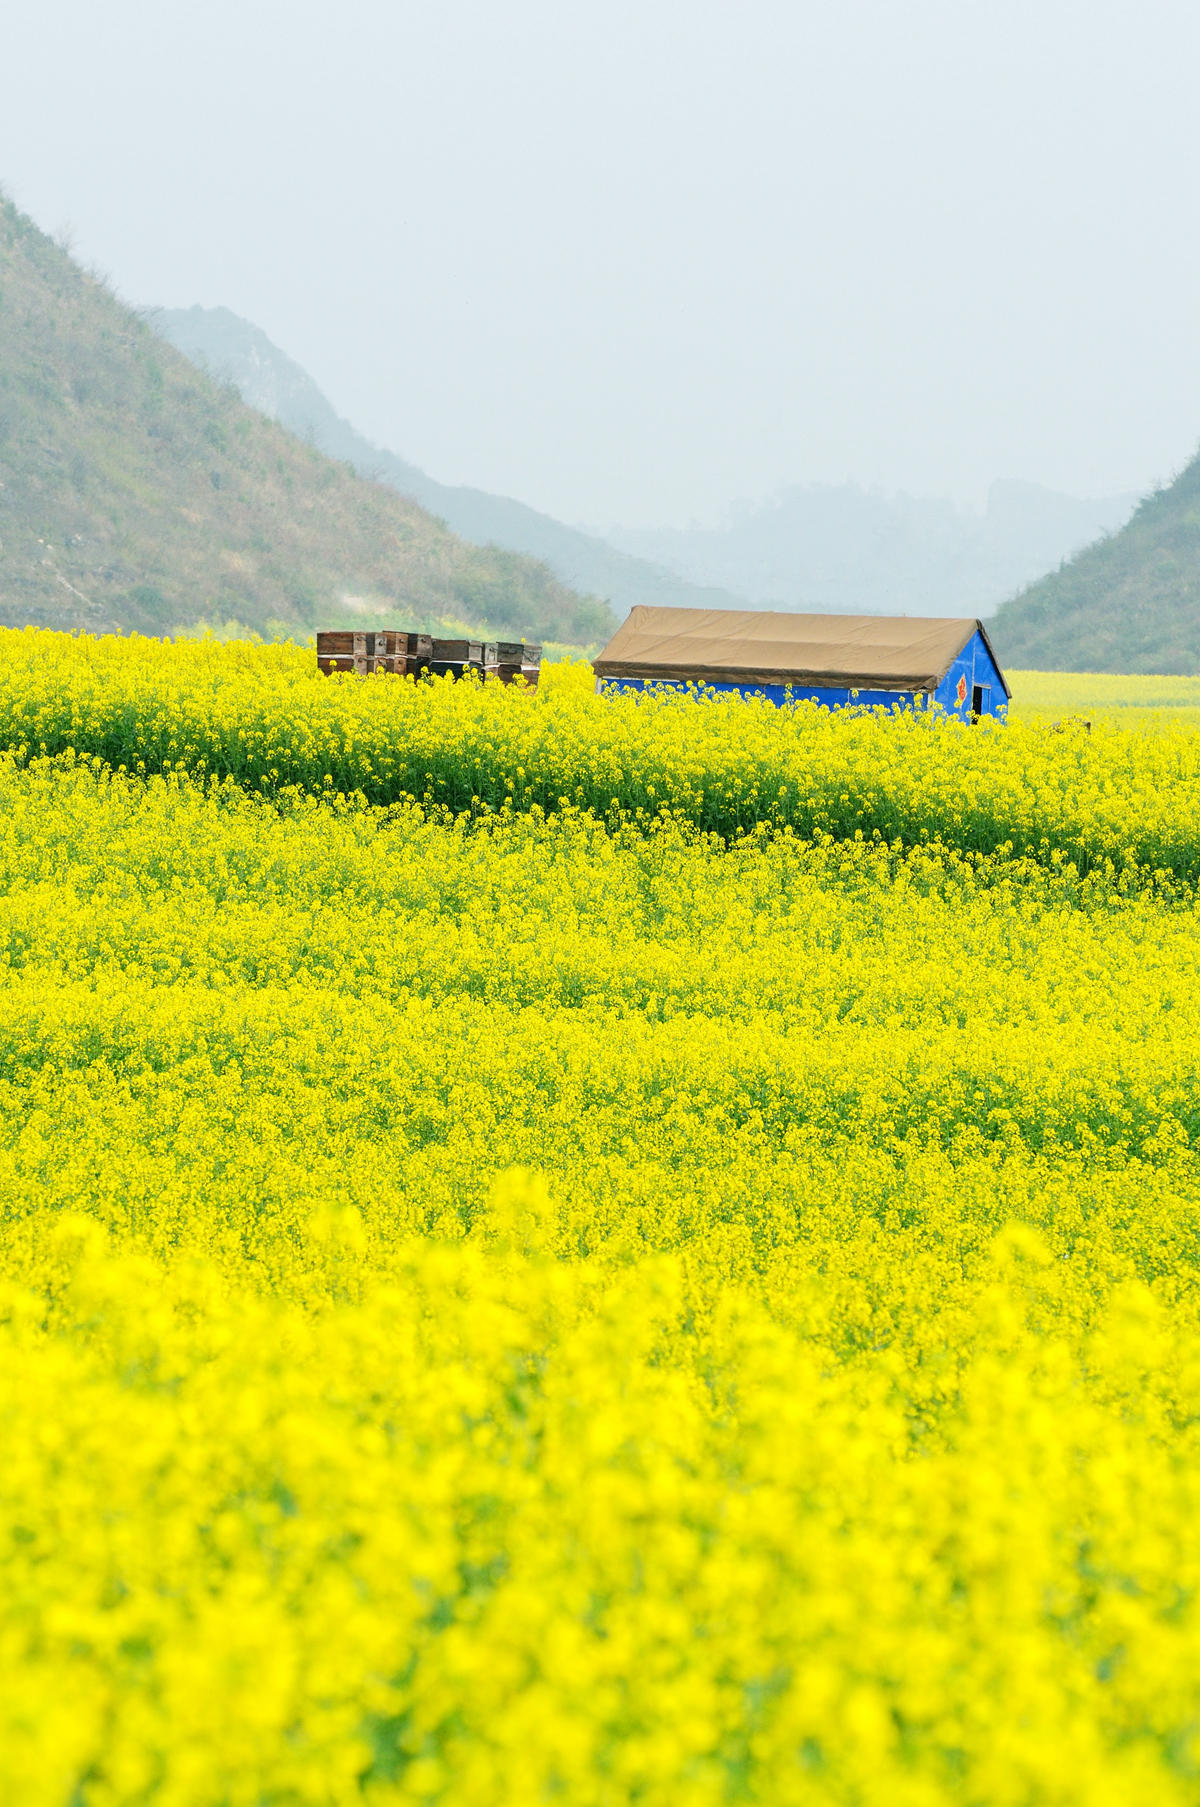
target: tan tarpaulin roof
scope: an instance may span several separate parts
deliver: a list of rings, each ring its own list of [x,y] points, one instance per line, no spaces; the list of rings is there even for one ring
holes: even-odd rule
[[[636,606],[593,664],[597,676],[749,682],[893,690],[933,690],[981,625],[974,617],[951,619],[810,614]]]

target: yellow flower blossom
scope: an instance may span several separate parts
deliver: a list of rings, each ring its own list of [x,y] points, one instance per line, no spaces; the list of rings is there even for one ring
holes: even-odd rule
[[[477,686],[317,680],[294,650],[96,641],[9,634],[0,697],[0,1093],[0,1799],[29,1807],[343,1807],[343,1803],[624,1807],[1195,1803],[1200,1796],[1200,941],[1194,736],[986,730],[595,697],[571,668],[531,694]]]

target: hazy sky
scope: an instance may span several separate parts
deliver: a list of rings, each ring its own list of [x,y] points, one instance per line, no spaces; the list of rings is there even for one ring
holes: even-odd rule
[[[1171,474],[1200,441],[1200,13],[1196,0],[488,0],[104,0],[0,0],[0,181],[46,229],[72,228],[77,249],[137,302],[225,304],[264,327],[360,429],[444,478],[511,493],[573,521],[684,522],[794,482],[846,480],[977,500],[995,476],[1021,476],[1082,494],[1139,489]]]

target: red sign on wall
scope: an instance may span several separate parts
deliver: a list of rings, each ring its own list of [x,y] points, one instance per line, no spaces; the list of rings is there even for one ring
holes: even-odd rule
[[[956,692],[957,699],[960,706],[965,705],[968,689],[965,675],[961,675],[959,680]]]

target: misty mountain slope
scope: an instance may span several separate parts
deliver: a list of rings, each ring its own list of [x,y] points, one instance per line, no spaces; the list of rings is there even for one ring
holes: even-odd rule
[[[587,642],[607,634],[612,618],[603,604],[577,596],[533,560],[465,544],[436,519],[390,487],[368,482],[290,434],[194,367],[0,196],[0,623],[163,633],[206,619],[303,631],[323,620],[460,620],[541,638]]]
[[[1121,531],[1092,545],[1007,603],[997,614],[990,630],[999,656],[1014,667],[1107,672],[1179,674],[1200,672],[1200,455],[1170,485],[1147,496]]]
[[[478,545],[499,547],[543,560],[570,587],[610,600],[620,614],[638,603],[698,607],[745,607],[746,600],[719,587],[696,583],[570,527],[518,501],[473,488],[442,484],[394,453],[376,447],[339,416],[312,378],[255,326],[226,308],[193,307],[185,309],[152,309],[147,317],[154,329],[201,368],[236,387],[243,400],[331,456],[348,461],[360,473],[390,485],[437,515],[456,533]]]
[[[813,485],[788,489],[766,505],[740,511],[728,526],[710,529],[660,530],[613,529],[611,538],[624,549],[658,561],[694,581],[728,585],[763,605],[797,607],[800,597],[817,610],[923,614],[987,614],[1020,587],[1126,519],[1137,498],[1130,496],[1085,502],[1022,482],[997,482],[991,487],[986,512],[979,514],[946,501],[874,494],[855,485]]]

